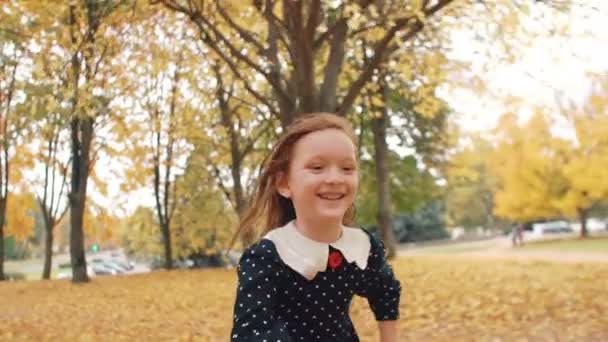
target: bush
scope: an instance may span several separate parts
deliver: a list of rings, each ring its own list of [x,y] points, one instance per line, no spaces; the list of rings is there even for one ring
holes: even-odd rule
[[[26,247],[22,246],[22,244],[19,244],[13,236],[9,236],[4,239],[4,256],[6,260],[22,260],[30,257],[30,250]]]
[[[25,274],[21,273],[14,272],[12,273],[5,273],[5,279],[9,281],[21,281],[26,280],[26,278]]]
[[[404,213],[395,215],[393,219],[393,229],[397,241],[401,243],[443,239],[448,238],[449,235],[445,228],[444,215],[444,206],[442,202],[437,201],[431,203],[415,212],[411,214]],[[377,226],[373,226],[368,229],[376,234],[377,230]]]

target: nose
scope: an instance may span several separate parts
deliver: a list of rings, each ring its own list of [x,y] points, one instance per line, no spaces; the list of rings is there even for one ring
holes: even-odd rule
[[[336,167],[333,167],[328,170],[327,178],[326,176],[326,182],[330,184],[334,184],[343,182],[343,176],[340,168]]]

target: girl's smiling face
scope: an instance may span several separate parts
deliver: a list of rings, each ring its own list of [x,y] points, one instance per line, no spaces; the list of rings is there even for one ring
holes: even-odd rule
[[[303,219],[311,223],[334,222],[341,222],[346,212],[353,204],[358,186],[358,171],[355,146],[347,134],[337,129],[325,129],[307,134],[298,140],[292,148],[288,172],[280,178],[278,189],[280,194],[292,200],[298,219]]]

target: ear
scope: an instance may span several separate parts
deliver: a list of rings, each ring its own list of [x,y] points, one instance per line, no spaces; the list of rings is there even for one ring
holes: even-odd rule
[[[291,193],[288,182],[287,176],[285,172],[279,172],[277,175],[276,181],[276,185],[277,191],[280,195],[286,198],[290,198],[291,197]]]

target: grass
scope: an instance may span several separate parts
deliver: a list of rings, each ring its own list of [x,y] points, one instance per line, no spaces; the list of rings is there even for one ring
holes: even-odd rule
[[[578,238],[559,239],[540,241],[536,241],[525,244],[521,250],[537,250],[563,252],[580,252],[603,253],[608,253],[608,237],[589,237],[584,239]]]
[[[518,341],[522,340],[545,341],[608,341],[608,296],[605,277],[608,272],[608,264],[579,264],[575,265],[541,262],[521,262],[473,259],[469,260],[437,257],[429,258],[420,256],[413,258],[398,258],[392,266],[403,287],[400,309],[402,317],[399,326],[399,341]],[[0,313],[0,340],[37,341],[122,341],[143,340],[166,341],[223,341],[228,339],[231,326],[236,284],[236,270],[220,270],[162,271],[139,275],[95,278],[91,283],[76,285],[64,280],[0,283],[0,297],[2,301]],[[350,312],[361,341],[378,341],[377,325],[365,300],[356,297]]]

